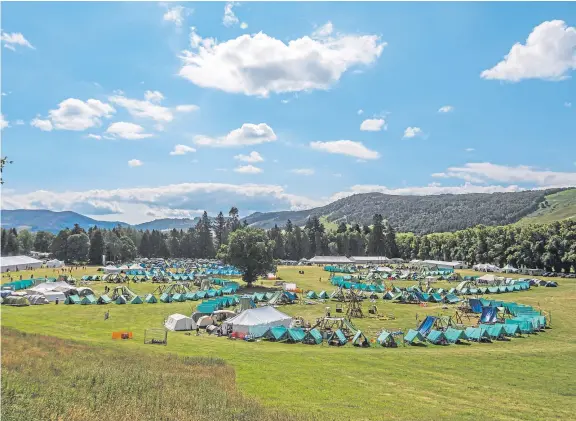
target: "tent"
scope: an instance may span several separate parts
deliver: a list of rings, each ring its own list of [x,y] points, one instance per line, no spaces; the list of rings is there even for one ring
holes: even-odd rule
[[[5,296],[2,302],[3,305],[18,306],[29,306],[30,304],[27,298],[23,296]]]
[[[79,287],[78,289],[77,287],[78,296],[83,297],[90,295],[94,295],[94,291],[90,288],[86,287]]]
[[[489,341],[490,337],[486,330],[479,327],[473,328],[475,327],[470,327],[466,328],[465,333],[469,340],[479,342],[484,341],[482,340]]]
[[[208,315],[204,315],[199,318],[196,323],[198,327],[203,328],[205,328],[210,325],[214,324],[214,321],[212,317]]]
[[[464,330],[455,329],[450,327],[444,332],[444,335],[448,343],[454,344],[462,340],[467,340],[468,338]]]
[[[83,297],[80,303],[80,304],[84,305],[97,304],[97,301],[94,295],[85,295],[87,296]]]
[[[442,331],[435,330],[431,330],[428,334],[426,339],[431,343],[438,345],[443,344],[447,344],[450,342],[448,342],[446,337]]]
[[[287,327],[283,326],[275,326],[270,328],[269,328],[265,335],[264,336],[268,339],[272,341],[282,341],[287,339],[288,331]]]
[[[49,268],[59,268],[64,266],[64,262],[60,261],[56,259],[54,259],[46,262],[46,267]]]
[[[34,269],[42,267],[42,261],[26,256],[2,256],[0,263],[0,271],[3,272],[12,271],[23,270],[28,267]]]
[[[172,300],[170,295],[166,293],[163,293],[160,297],[160,301],[164,303],[170,303]]]
[[[249,333],[258,336],[262,336],[270,327],[280,326],[289,327],[292,320],[291,317],[270,306],[266,306],[262,307],[244,310],[238,315],[225,321],[224,325],[225,327],[224,331],[232,329],[232,332],[245,333]]]
[[[404,342],[411,345],[418,341],[421,343],[424,343],[426,339],[420,332],[412,329],[410,329],[404,338]]]
[[[143,301],[140,296],[135,295],[130,301],[130,304],[142,304],[143,302]]]
[[[108,304],[112,302],[112,301],[108,295],[104,294],[99,297],[97,301],[97,304]]]
[[[55,291],[48,291],[43,293],[42,293],[49,302],[55,302],[57,299],[59,302],[63,302],[66,300],[66,296],[63,292]]]
[[[506,336],[505,333],[504,324],[497,323],[497,324],[492,325],[480,324],[480,328],[484,328],[487,332],[491,339],[502,339]]]
[[[181,331],[192,330],[193,326],[193,322],[191,318],[180,314],[173,314],[166,320],[165,325],[166,329],[173,331]]]
[[[318,297],[318,295],[313,291],[309,291],[306,295],[307,298],[310,299],[317,299]]]
[[[304,339],[305,335],[305,333],[304,329],[300,328],[289,328],[287,331],[287,342],[295,343],[300,342]]]
[[[49,304],[49,302],[44,295],[37,294],[39,295],[29,295],[26,297],[31,305],[36,305]]]
[[[322,335],[318,329],[315,328],[310,330],[305,334],[303,340],[302,338],[302,343],[312,345],[314,345],[322,343],[323,339]]]
[[[431,316],[427,316],[423,322],[421,324],[418,329],[418,331],[423,337],[427,335],[432,329],[437,319],[437,317]]]
[[[127,301],[125,297],[121,295],[117,297],[115,301],[116,304],[127,304]]]
[[[354,336],[352,340],[352,344],[357,347],[369,347],[370,345],[368,338],[367,338],[359,329]]]
[[[156,298],[153,294],[148,294],[145,298],[145,302],[148,303],[157,303],[158,300]]]
[[[318,294],[318,298],[323,299],[328,299],[329,297],[328,293],[326,291],[322,291]]]
[[[444,302],[448,304],[455,304],[459,302],[460,300],[456,295],[452,294],[447,294],[444,298]]]
[[[395,341],[393,336],[390,332],[384,331],[378,336],[377,340],[377,344],[378,342],[381,346],[388,347],[397,347],[396,341]]]
[[[480,318],[480,322],[483,323],[496,323],[497,321],[497,307],[484,307],[483,306],[482,311]]]
[[[65,300],[64,304],[80,304],[81,302],[80,297],[76,295],[71,295]]]
[[[342,346],[346,344],[347,340],[345,336],[342,331],[339,329],[330,334],[330,335],[327,340],[328,344],[328,345],[335,346]]]
[[[515,324],[504,324],[504,329],[506,336],[513,336],[520,335],[521,333],[519,325]]]

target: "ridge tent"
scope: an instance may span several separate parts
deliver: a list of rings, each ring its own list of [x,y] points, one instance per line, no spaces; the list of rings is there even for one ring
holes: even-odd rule
[[[330,334],[330,335],[327,340],[329,346],[342,346],[346,344],[347,340],[345,336],[342,331],[339,329]]]
[[[318,298],[317,294],[313,291],[309,291],[306,295],[307,298],[310,299],[316,299]]]
[[[100,296],[97,301],[97,304],[108,304],[112,302],[112,301],[108,295],[103,294],[103,295]]]
[[[370,347],[370,344],[368,339],[359,329],[354,336],[352,340],[352,342],[353,346],[360,347]]]
[[[497,307],[483,307],[482,309],[482,313],[480,317],[480,322],[483,323],[489,323],[487,324],[496,323],[497,321]]]
[[[390,332],[384,331],[378,336],[377,340],[377,343],[384,347],[397,347],[396,341],[395,341],[393,336]]]
[[[492,325],[480,324],[480,328],[484,328],[487,332],[491,339],[503,339],[505,335],[505,333],[504,324],[496,324]]]
[[[320,331],[315,328],[314,328],[305,333],[302,343],[310,345],[315,345],[319,344],[323,342],[323,338],[321,333],[320,332]]]
[[[127,304],[127,301],[125,297],[121,295],[117,297],[115,301],[116,304]]]
[[[411,345],[413,344],[417,341],[421,343],[424,343],[426,339],[420,332],[412,329],[410,329],[404,338],[404,342]]]
[[[318,294],[318,298],[323,299],[328,299],[329,297],[328,293],[326,291],[322,291]]]
[[[485,341],[490,341],[490,338],[487,332],[483,329],[479,327],[473,328],[474,327],[470,327],[466,328],[465,333],[469,340],[478,342]]]
[[[504,330],[506,335],[509,336],[513,336],[520,335],[521,333],[519,325],[515,324],[504,324]]]
[[[163,293],[160,297],[160,301],[164,303],[168,303],[172,302],[171,296],[168,294],[167,293]]]
[[[427,335],[432,329],[437,319],[437,317],[431,316],[427,316],[423,322],[422,322],[417,330],[423,337]]]
[[[430,342],[437,345],[444,344],[448,344],[448,342],[443,332],[441,331],[435,330],[431,330],[428,334],[426,339]]]
[[[172,295],[171,299],[175,302],[182,302],[186,300],[185,295],[180,293],[176,293]]]
[[[444,301],[449,304],[455,304],[459,302],[460,300],[456,295],[452,294],[448,294],[444,297]]]
[[[282,341],[287,339],[288,337],[288,328],[284,326],[276,326],[268,329],[268,330],[264,336],[268,339],[272,341]]]
[[[97,304],[97,301],[94,295],[90,294],[91,295],[85,295],[87,296],[83,297],[80,303],[80,304],[85,305]]]
[[[444,333],[444,335],[449,343],[454,344],[462,340],[467,340],[468,338],[464,330],[455,329],[450,327]]]
[[[428,300],[429,302],[433,302],[437,303],[442,302],[442,298],[440,294],[436,293],[432,293],[434,294],[431,294]]]
[[[287,332],[287,341],[293,343],[300,342],[304,339],[305,333],[304,329],[300,328],[289,328]]]
[[[80,297],[76,295],[71,295],[67,297],[64,303],[65,304],[80,304]]]
[[[166,320],[165,325],[166,329],[173,331],[181,331],[192,330],[193,326],[193,322],[191,318],[180,314],[173,314]]]
[[[156,298],[153,294],[148,294],[145,298],[145,302],[148,303],[157,303],[158,300]]]
[[[142,304],[143,302],[142,298],[141,297],[136,295],[137,296],[133,297],[130,301],[130,304]]]

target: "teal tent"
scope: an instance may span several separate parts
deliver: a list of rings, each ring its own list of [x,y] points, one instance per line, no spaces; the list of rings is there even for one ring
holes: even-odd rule
[[[469,340],[478,342],[485,341],[490,341],[490,337],[486,330],[479,327],[473,328],[475,327],[470,327],[466,328],[465,333],[467,336]]]
[[[298,342],[302,342],[305,336],[305,332],[304,329],[300,328],[289,328],[287,331],[287,341],[290,342],[294,343]]]
[[[80,304],[81,302],[80,297],[77,295],[69,295],[71,296],[67,297],[64,303],[65,304]]]
[[[464,330],[455,329],[450,327],[444,332],[444,335],[447,341],[448,342],[453,344],[463,340],[468,340],[468,338]]]
[[[160,297],[160,301],[164,303],[170,303],[172,300],[170,295],[166,293],[163,293]]]
[[[322,291],[318,294],[318,298],[323,299],[328,299],[329,297],[328,293],[326,291]]]
[[[322,343],[323,340],[322,335],[319,330],[315,328],[310,330],[305,334],[303,340],[302,338],[302,343],[310,345],[314,345]]]
[[[386,331],[384,331],[378,336],[377,341],[377,343],[385,347],[397,347],[396,341],[395,341],[393,336],[390,332]]]
[[[329,336],[327,341],[329,345],[334,346],[342,346],[346,344],[347,340],[345,336],[342,331],[339,329],[335,331]]]
[[[104,294],[99,297],[97,301],[97,304],[108,304],[112,302],[112,301],[109,296]]]
[[[438,345],[444,344],[448,344],[449,343],[446,338],[444,334],[444,332],[436,330],[431,330],[428,334],[426,339],[431,343]]]
[[[116,304],[127,304],[127,301],[125,297],[121,295],[120,296],[119,295],[115,301]]]
[[[276,326],[271,328],[266,332],[264,336],[268,339],[272,341],[282,341],[287,339],[288,335],[288,330],[286,327],[282,326]]]
[[[80,304],[84,305],[95,304],[98,302],[94,296],[94,295],[91,294],[86,296],[81,300]]]
[[[410,329],[404,338],[404,342],[412,345],[416,342],[424,343],[426,339],[420,332],[412,329]]]
[[[143,302],[143,301],[140,296],[135,296],[130,300],[130,304],[142,304]]]
[[[515,324],[504,324],[504,326],[505,334],[508,336],[513,336],[521,334],[520,328],[519,325]]]
[[[153,294],[148,294],[145,298],[145,302],[148,303],[157,303],[158,300],[156,298]]]
[[[354,336],[352,340],[352,342],[353,346],[360,347],[369,347],[370,343],[367,337],[359,330],[358,330]]]
[[[313,291],[309,291],[306,295],[307,298],[310,299],[317,299],[318,297],[318,295]]]

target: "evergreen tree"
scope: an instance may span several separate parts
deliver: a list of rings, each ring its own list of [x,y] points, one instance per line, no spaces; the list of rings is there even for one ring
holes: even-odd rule
[[[67,239],[67,247],[66,251],[68,260],[74,262],[84,262],[87,260],[90,246],[90,241],[88,236],[84,233],[70,235]]]
[[[44,231],[40,231],[35,234],[34,243],[33,247],[35,251],[40,252],[48,252],[53,241],[55,237],[52,233]]]
[[[55,258],[62,261],[68,261],[67,254],[67,242],[68,238],[71,234],[69,229],[67,228],[60,231],[53,241],[51,245],[51,251]]]
[[[32,234],[27,230],[21,230],[18,236],[19,250],[20,253],[26,255],[30,254],[31,251],[33,247],[34,242],[34,238]]]
[[[226,243],[226,221],[222,212],[220,212],[215,219],[214,224],[214,229],[216,244],[216,248],[219,249],[221,245]]]
[[[96,228],[91,231],[92,237],[91,235],[90,247],[88,255],[88,259],[91,264],[97,265],[102,263],[102,256],[105,255],[105,245],[104,238],[102,233],[103,232]]]
[[[121,254],[122,260],[127,261],[134,259],[137,255],[137,248],[129,236],[124,236],[120,238],[121,244]]]
[[[150,234],[149,230],[147,230],[143,233],[142,237],[139,248],[138,247],[139,255],[143,257],[149,258],[152,256],[151,251],[151,243]]]
[[[198,223],[196,228],[198,235],[198,243],[199,257],[204,258],[213,258],[215,255],[215,251],[214,247],[210,221],[206,211],[204,211],[203,215]]]
[[[17,236],[14,232],[15,232],[15,230],[11,230],[7,236],[5,248],[5,255],[18,255],[20,252],[20,247]]]

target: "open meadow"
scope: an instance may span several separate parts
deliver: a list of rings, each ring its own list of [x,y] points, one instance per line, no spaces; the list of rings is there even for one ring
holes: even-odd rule
[[[117,355],[128,356],[130,370],[143,370],[149,383],[169,384],[169,378],[161,368],[166,362],[159,354],[173,354],[189,357],[207,357],[223,360],[234,369],[238,389],[248,399],[253,399],[269,409],[305,418],[370,420],[381,419],[416,420],[443,419],[464,420],[473,419],[510,420],[574,419],[576,411],[576,321],[576,280],[558,278],[559,288],[534,287],[528,291],[497,295],[498,299],[523,303],[552,312],[552,330],[503,342],[442,346],[383,348],[375,346],[365,349],[351,347],[308,346],[300,344],[234,341],[202,334],[198,337],[180,332],[169,332],[167,346],[143,345],[143,337],[145,328],[161,327],[165,318],[174,313],[191,314],[198,302],[98,306],[54,305],[19,307],[2,306],[2,327],[79,342],[68,349],[71,355],[81,351],[89,358],[115,365]],[[431,304],[426,307],[388,302],[380,299],[376,304],[381,314],[394,315],[394,321],[368,317],[354,320],[355,325],[372,338],[381,329],[407,329],[415,327],[417,314],[420,320],[427,314],[453,315],[455,310]],[[279,277],[306,290],[335,290],[328,282],[328,273],[317,267],[279,267]],[[15,376],[19,366],[4,365],[19,348],[15,345],[18,333],[11,331],[2,337],[3,357],[3,389],[25,378]],[[325,306],[336,307],[334,302],[327,304],[282,306],[280,310],[292,316],[300,316],[311,322],[323,315]],[[38,358],[50,357],[50,364],[59,365],[54,353],[61,353],[62,342],[53,348],[49,346],[37,352]],[[153,291],[158,284],[130,283],[130,289],[141,295]],[[132,340],[116,341],[111,339],[111,332],[120,330],[133,331]],[[93,362],[81,370],[82,358],[76,358],[80,374],[99,370]],[[175,388],[190,382],[173,369]],[[74,277],[96,273],[95,267],[73,272]],[[91,287],[101,294],[105,284],[95,281]],[[50,270],[35,270],[35,277],[53,274]],[[201,415],[192,418],[195,402],[190,402],[190,419],[203,419]],[[399,286],[412,286],[415,282],[394,282]],[[262,287],[273,287],[273,281],[262,281]],[[364,302],[363,307],[366,316],[369,302]],[[110,311],[110,319],[104,320],[105,311]],[[214,368],[214,375],[219,378],[219,368]],[[186,386],[186,395],[193,387]],[[66,369],[74,371],[69,363]]]

